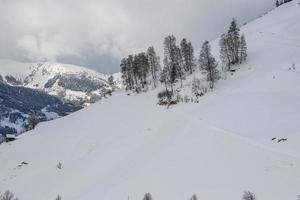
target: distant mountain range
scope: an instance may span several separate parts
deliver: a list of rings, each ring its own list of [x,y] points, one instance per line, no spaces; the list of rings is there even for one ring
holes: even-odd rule
[[[20,63],[8,60],[0,60],[0,81],[8,84],[12,86],[21,86],[33,89],[41,90],[51,95],[57,96],[59,98],[63,101],[71,102],[77,105],[85,105],[96,102],[112,90],[112,87],[107,80],[109,76],[79,66],[56,63]]]
[[[110,85],[107,80],[109,76],[81,67],[73,65],[69,65],[58,63],[21,63],[9,60],[0,60],[0,134],[13,133],[20,132],[24,123],[25,123],[29,113],[34,112],[38,115],[41,121],[44,121],[63,116],[99,100],[106,95],[111,93],[113,86]]]
[[[30,113],[35,113],[38,117],[40,121],[45,121],[50,120],[64,116],[70,113],[78,110],[82,108],[81,106],[75,106],[74,104],[62,102],[59,98],[46,94],[45,92],[28,88],[16,86],[11,86],[7,84],[0,83],[0,135],[15,133],[20,133],[23,129],[28,117]]]

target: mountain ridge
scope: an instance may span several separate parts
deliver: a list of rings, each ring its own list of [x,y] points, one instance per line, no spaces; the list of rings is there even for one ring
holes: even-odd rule
[[[54,63],[49,62],[41,63],[23,63],[7,60],[0,60],[1,71],[0,72],[1,78],[4,83],[15,86],[23,86],[28,88],[41,90],[51,95],[56,96],[62,100],[82,105],[93,103],[100,99],[112,90],[112,86],[107,82],[108,76],[83,67],[68,64]],[[84,85],[84,89],[79,87]]]

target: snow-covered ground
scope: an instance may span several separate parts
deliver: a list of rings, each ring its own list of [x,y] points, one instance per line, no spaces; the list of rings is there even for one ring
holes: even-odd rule
[[[57,120],[40,124],[37,129],[21,136],[16,142],[0,145],[0,186],[1,190],[12,189],[21,200],[46,199],[54,199],[58,193],[65,199],[79,200],[95,198],[105,200],[125,199],[140,200],[145,192],[151,192],[155,200],[171,199],[176,200],[188,199],[194,192],[201,199],[209,200],[222,199],[230,200],[240,199],[244,190],[254,191],[258,200],[279,200],[296,199],[300,192],[300,56],[300,15],[298,1],[294,1],[273,11],[243,28],[248,42],[249,56],[248,60],[234,75],[228,74],[227,79],[219,82],[215,91],[204,96],[198,104],[180,104],[168,109],[157,105],[157,90],[139,95],[128,95],[125,91],[114,92],[113,97]],[[278,139],[287,138],[286,142],[271,141],[274,136]],[[60,161],[62,165],[62,170],[56,167]],[[213,46],[216,53],[218,50],[215,41]],[[24,161],[29,165],[20,165]],[[296,69],[291,69],[294,63]]]
[[[114,79],[115,84],[117,88],[122,88],[123,87],[122,78],[122,73],[120,72],[119,72],[112,74],[112,75]]]

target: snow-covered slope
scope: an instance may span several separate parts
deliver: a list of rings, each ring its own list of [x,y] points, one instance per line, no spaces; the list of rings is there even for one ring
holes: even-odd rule
[[[57,63],[20,63],[8,60],[0,60],[0,77],[5,83],[32,88],[42,90],[51,95],[57,96],[63,100],[77,103],[82,105],[96,102],[98,100],[112,88],[107,81],[108,76],[79,66]]]
[[[113,74],[112,75],[114,79],[115,85],[117,88],[123,88],[122,77],[122,76],[121,72],[118,72]]]
[[[102,101],[64,118],[41,124],[36,130],[21,136],[16,142],[0,146],[0,188],[14,190],[17,196],[24,200],[40,199],[51,200],[59,193],[63,199],[81,200],[98,198],[103,200],[126,199],[139,200],[147,192],[151,192],[155,200],[170,199],[177,200],[188,199],[194,192],[201,199],[211,200],[218,199],[240,199],[244,190],[254,191],[258,199],[269,200],[298,199],[300,184],[300,57],[300,34],[300,15],[298,1],[294,1],[273,11],[243,28],[248,42],[249,54],[248,62],[241,66],[237,73],[228,76],[226,80],[219,82],[215,91],[203,97],[198,104],[180,104],[169,109],[157,105],[156,90],[145,94],[128,96],[125,92],[120,91],[114,94],[112,98]],[[287,138],[286,142],[271,141],[272,137]],[[63,169],[55,167],[60,161]],[[24,160],[29,165],[21,165]],[[217,53],[217,45],[213,48]]]

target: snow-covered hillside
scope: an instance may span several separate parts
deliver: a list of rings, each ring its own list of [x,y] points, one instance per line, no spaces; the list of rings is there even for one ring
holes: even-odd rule
[[[98,100],[105,94],[112,89],[107,81],[108,75],[101,74],[94,71],[79,66],[57,63],[20,63],[8,60],[0,60],[0,80],[2,79],[6,84],[22,86],[30,88],[42,90],[51,95],[57,96],[63,100],[68,101],[82,105],[96,102]]]
[[[240,199],[244,190],[254,191],[258,200],[277,200],[296,199],[300,192],[300,71],[300,7],[298,0],[284,5],[242,28],[247,39],[249,52],[249,59],[234,75],[228,74],[227,79],[219,82],[214,92],[204,96],[198,104],[180,104],[168,109],[157,105],[157,90],[138,95],[128,95],[123,91],[115,92],[112,98],[104,100],[64,118],[42,124],[35,130],[21,136],[17,141],[0,146],[0,189],[12,189],[21,200],[43,199],[48,200],[54,199],[59,194],[65,199],[82,200],[95,198],[105,200],[125,199],[140,200],[145,192],[150,192],[156,200],[170,199],[177,200],[187,199],[193,194],[197,194],[200,199],[210,200],[221,199],[229,200]],[[218,52],[217,42],[213,43],[214,52]],[[56,167],[60,161],[62,165],[62,170]],[[287,138],[286,142],[277,142],[282,138]],[[20,164],[27,161],[28,165]]]

